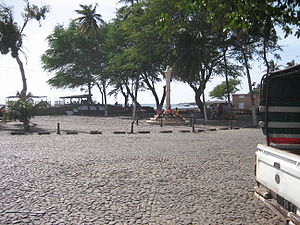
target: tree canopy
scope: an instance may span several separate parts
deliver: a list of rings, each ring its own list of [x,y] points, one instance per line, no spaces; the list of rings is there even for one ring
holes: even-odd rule
[[[48,6],[43,6],[39,7],[39,6],[33,4],[31,5],[28,0],[25,0],[26,5],[23,12],[23,23],[20,27],[17,22],[14,20],[13,11],[11,7],[0,4],[0,54],[7,54],[10,52],[12,57],[16,59],[17,63],[18,63],[21,74],[23,86],[21,93],[21,97],[24,101],[26,98],[27,88],[27,84],[24,67],[22,62],[19,56],[19,53],[22,52],[24,34],[24,30],[30,20],[35,20],[39,22],[43,19],[45,19],[46,14],[50,11]]]
[[[122,93],[125,99],[129,96],[135,101],[134,90],[151,90],[158,108],[161,104],[163,96],[159,99],[156,89],[156,85],[163,77],[163,72],[168,64],[173,68],[173,76],[176,80],[187,83],[193,90],[195,94],[195,101],[200,109],[203,109],[202,96],[209,81],[215,76],[225,76],[227,85],[245,72],[248,79],[250,93],[252,93],[250,68],[252,61],[258,58],[262,59],[268,71],[273,69],[273,60],[280,58],[278,52],[281,48],[278,44],[279,37],[274,26],[280,27],[287,35],[294,34],[298,36],[300,31],[299,6],[299,2],[278,0],[246,1],[239,0],[234,3],[223,0],[208,0],[204,1],[192,0],[173,1],[169,0],[120,0],[124,5],[117,10],[116,17],[106,25],[96,10],[96,5],[80,5],[80,9],[75,11],[81,16],[73,20],[74,31],[60,27],[56,29],[53,35],[63,35],[54,39],[49,38],[50,48],[43,57],[44,67],[49,71],[56,70],[56,77],[50,79],[48,83],[62,88],[69,82],[68,87],[72,87],[85,84],[92,85],[98,80],[110,84],[113,88],[112,94]],[[65,62],[58,67],[51,67],[51,60],[58,64],[59,53]],[[65,44],[61,46],[54,46],[54,40]],[[66,43],[58,38],[66,39],[71,43]],[[65,84],[61,83],[63,75]],[[56,52],[54,48],[62,49]],[[69,58],[63,54],[70,54]]]
[[[215,98],[223,100],[225,100],[227,97],[228,92],[231,94],[233,94],[239,90],[238,86],[241,84],[240,80],[233,79],[229,79],[228,83],[228,87],[227,88],[227,84],[225,81],[215,87],[214,88],[209,94],[209,96]],[[229,86],[229,90],[227,89]]]

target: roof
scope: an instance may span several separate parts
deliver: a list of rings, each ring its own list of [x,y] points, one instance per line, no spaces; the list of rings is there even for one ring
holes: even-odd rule
[[[296,65],[291,67],[289,67],[285,69],[272,72],[268,75],[268,77],[272,77],[284,75],[291,75],[295,73],[299,73],[300,71],[300,64]]]
[[[47,96],[28,96],[28,98],[47,98]],[[5,97],[8,98],[20,98],[20,96],[7,96],[9,97]]]
[[[92,93],[91,95],[87,94],[83,95],[76,95],[68,96],[58,97],[62,99],[69,98],[87,98],[92,96]]]

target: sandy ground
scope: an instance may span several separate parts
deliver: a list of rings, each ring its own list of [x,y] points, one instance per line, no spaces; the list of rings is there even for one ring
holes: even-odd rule
[[[134,125],[134,134],[113,134],[114,130],[129,132],[131,128],[131,119],[126,117],[91,117],[65,116],[49,117],[36,117],[32,120],[34,133],[19,136],[11,135],[11,131],[21,130],[20,123],[11,123],[0,126],[0,224],[230,224],[284,224],[272,212],[253,196],[254,178],[254,155],[257,143],[264,143],[263,136],[258,128],[245,128],[229,130],[218,130],[229,126],[215,123],[208,126],[196,124],[195,131],[204,129],[203,132],[192,133],[189,126],[168,127],[151,126],[140,120],[138,126]],[[78,130],[79,134],[67,135],[65,131]],[[61,135],[56,134],[57,123],[60,123]],[[102,134],[90,135],[91,130],[101,131]],[[51,135],[37,135],[42,131],[50,131]],[[138,131],[147,131],[151,133],[138,133]],[[216,131],[208,130],[217,127]],[[160,133],[163,131],[173,133]]]

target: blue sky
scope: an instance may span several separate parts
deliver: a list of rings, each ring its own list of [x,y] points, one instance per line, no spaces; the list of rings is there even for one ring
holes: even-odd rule
[[[45,82],[54,74],[50,74],[41,69],[40,57],[47,48],[46,37],[52,33],[55,25],[60,24],[68,25],[71,19],[76,18],[77,14],[73,11],[79,8],[79,4],[94,4],[96,1],[84,0],[71,0],[67,1],[59,0],[30,0],[31,3],[39,5],[50,5],[51,11],[47,17],[42,23],[40,28],[38,22],[31,21],[26,28],[25,32],[26,36],[24,43],[24,48],[27,58],[22,57],[24,63],[28,84],[28,91],[32,92],[34,95],[47,96],[49,100],[53,101],[58,100],[59,96],[78,94],[82,93],[79,89],[75,90],[67,89],[59,90],[50,88]],[[0,104],[5,103],[5,96],[16,95],[16,92],[21,90],[22,86],[21,77],[17,62],[9,55],[0,55]],[[281,52],[282,60],[278,63],[281,65],[286,65],[286,63],[294,59],[299,64],[300,47],[299,40],[292,36],[280,41],[284,51]],[[194,102],[194,93],[190,87],[186,84],[172,81],[171,86],[171,103],[190,102]],[[116,9],[122,5],[117,4],[118,0],[98,0],[98,13],[100,13],[105,21],[111,20],[114,16]],[[251,73],[253,82],[259,82],[265,70],[262,61],[252,62],[252,68]],[[20,14],[24,6],[24,0],[0,0],[3,3],[14,6],[15,16],[18,22],[22,22]],[[139,94],[138,98],[141,103],[154,103],[154,99],[149,91],[144,91]],[[221,77],[216,77],[209,82],[207,86],[206,94],[207,100],[209,91],[214,87],[225,79]],[[243,77],[240,93],[248,93],[247,80]],[[116,100],[113,96],[109,98],[109,103],[113,103],[116,101],[123,104],[123,100],[120,95]],[[95,88],[93,92],[95,100],[100,101],[101,97],[100,92]],[[161,94],[163,83],[157,86]]]

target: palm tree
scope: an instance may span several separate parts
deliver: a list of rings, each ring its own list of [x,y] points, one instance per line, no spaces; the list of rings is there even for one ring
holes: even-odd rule
[[[89,34],[94,34],[99,32],[98,22],[101,22],[99,23],[104,24],[105,23],[101,15],[96,13],[97,3],[93,8],[92,4],[88,5],[84,5],[80,4],[79,6],[83,9],[74,11],[77,12],[77,13],[82,15],[82,16],[75,19],[75,21],[79,23],[80,25],[79,31],[86,34],[91,35]]]
[[[296,65],[295,60],[293,60],[291,61],[286,63],[287,67],[286,65],[287,69],[289,67],[291,67]]]
[[[79,32],[90,37],[91,38],[95,39],[97,35],[98,33],[99,35],[99,28],[98,23],[103,24],[105,24],[104,20],[103,20],[101,15],[96,13],[96,9],[98,5],[97,2],[93,8],[92,4],[88,5],[84,5],[80,4],[81,10],[75,10],[75,12],[82,15],[82,16],[75,19],[74,21],[79,23]],[[89,96],[88,100],[91,104],[92,102],[91,95],[92,81],[93,80],[89,79],[88,86]],[[91,77],[91,72],[88,65],[86,73],[87,72],[87,77]],[[93,47],[97,48],[96,46]]]
[[[134,5],[134,2],[138,3],[140,1],[138,0],[119,0],[118,4],[119,3],[123,3],[126,4],[131,3],[129,4]]]
[[[281,65],[278,65],[274,60],[270,60],[269,62],[270,72],[272,72],[280,69]]]

